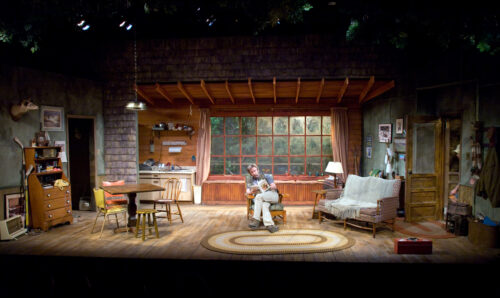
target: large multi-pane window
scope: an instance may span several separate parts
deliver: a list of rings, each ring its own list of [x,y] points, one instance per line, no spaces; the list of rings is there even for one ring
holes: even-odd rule
[[[266,116],[262,117],[211,117],[211,156],[210,175],[237,175],[246,174],[246,167],[250,164],[254,163],[258,164],[262,172],[277,175],[307,175],[314,176],[321,175],[328,162],[332,160],[332,154],[330,128],[330,116]]]

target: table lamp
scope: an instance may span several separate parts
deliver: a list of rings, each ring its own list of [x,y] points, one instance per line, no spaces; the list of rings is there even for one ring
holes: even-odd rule
[[[330,173],[333,174],[334,178],[334,187],[337,188],[337,179],[336,174],[342,174],[343,172],[343,170],[341,162],[329,162],[325,170],[326,173]]]

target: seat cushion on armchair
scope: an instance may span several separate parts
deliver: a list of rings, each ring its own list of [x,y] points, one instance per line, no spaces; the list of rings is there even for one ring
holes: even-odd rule
[[[284,205],[281,203],[272,203],[269,209],[271,211],[280,211],[284,210]],[[254,210],[254,205],[252,202],[252,205],[250,207],[251,210]]]

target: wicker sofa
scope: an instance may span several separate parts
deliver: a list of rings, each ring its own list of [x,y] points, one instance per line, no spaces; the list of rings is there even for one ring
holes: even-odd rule
[[[320,200],[317,205],[318,216],[320,224],[325,217],[326,213],[334,216],[334,222],[344,224],[344,230],[347,225],[369,230],[371,230],[375,239],[376,229],[380,226],[388,226],[393,232],[394,228],[394,221],[397,215],[397,210],[399,203],[399,192],[401,185],[401,180],[390,180],[374,177],[362,177],[354,175],[349,175],[346,182],[345,188],[339,198]]]

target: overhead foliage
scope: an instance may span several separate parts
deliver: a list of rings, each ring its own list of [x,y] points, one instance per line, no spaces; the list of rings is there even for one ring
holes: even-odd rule
[[[77,2],[64,0],[18,0],[0,2],[0,42],[20,45],[34,53],[48,40],[64,41],[70,37],[86,35],[104,39],[121,36],[116,25],[122,17],[132,19],[139,36],[158,38],[191,36],[244,35],[311,33],[317,32],[338,35],[339,40],[350,43],[388,45],[403,50],[419,49],[423,47],[437,51],[458,47],[473,48],[478,52],[493,55],[500,53],[500,29],[498,12],[488,1],[478,0],[472,2],[430,1],[426,0],[398,1],[341,0],[337,1],[313,0],[137,0],[81,1]],[[94,25],[86,32],[74,25],[80,18],[85,18]]]

